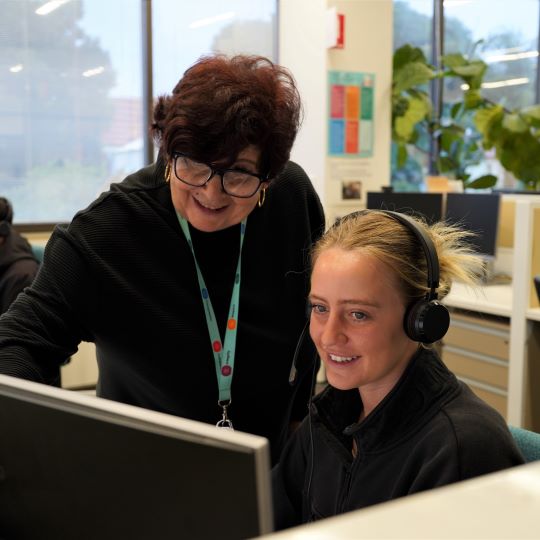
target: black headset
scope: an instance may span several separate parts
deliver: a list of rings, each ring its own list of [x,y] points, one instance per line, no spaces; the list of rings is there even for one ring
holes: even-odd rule
[[[0,236],[5,237],[10,234],[11,225],[13,218],[13,210],[11,205],[9,201],[4,197],[0,197]]]
[[[439,286],[439,261],[435,247],[430,237],[418,225],[415,220],[406,214],[387,210],[375,210],[391,217],[403,225],[412,232],[421,245],[427,265],[427,286],[429,290],[424,297],[410,304],[406,310],[403,322],[405,333],[411,340],[426,344],[430,344],[442,339],[448,330],[450,321],[448,309],[437,300],[438,296],[437,290]],[[373,210],[362,210],[348,215],[341,219],[348,219]]]
[[[411,340],[426,344],[430,344],[440,340],[448,331],[450,320],[450,315],[447,308],[437,300],[438,296],[437,289],[439,285],[439,261],[435,247],[431,239],[417,224],[414,219],[405,214],[387,210],[362,210],[351,213],[336,221],[333,227],[345,220],[373,211],[377,211],[386,214],[402,224],[415,235],[421,245],[427,264],[427,285],[429,290],[424,297],[411,303],[406,310],[403,323],[405,333]],[[297,376],[297,360],[301,345],[306,336],[309,323],[309,312],[294,353],[289,376],[289,384],[295,384]]]

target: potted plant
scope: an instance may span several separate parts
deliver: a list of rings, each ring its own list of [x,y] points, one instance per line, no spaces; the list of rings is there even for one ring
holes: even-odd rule
[[[509,171],[528,188],[534,189],[540,186],[540,104],[518,110],[508,110],[482,96],[481,87],[488,66],[480,59],[470,59],[461,54],[450,54],[442,57],[443,70],[437,71],[427,62],[422,50],[406,44],[394,53],[392,96],[392,137],[397,146],[397,167],[403,166],[409,154],[408,147],[412,145],[424,152],[428,152],[430,140],[437,139],[438,151],[435,162],[437,173],[462,181],[464,188],[488,188],[494,186],[497,180],[494,175],[485,175],[471,179],[468,169],[482,161],[485,151],[493,148],[502,166]],[[452,78],[465,88],[446,114],[435,118],[427,90],[427,83],[436,77]]]

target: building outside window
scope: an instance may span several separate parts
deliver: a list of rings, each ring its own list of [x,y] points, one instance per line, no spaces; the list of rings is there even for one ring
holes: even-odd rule
[[[186,68],[204,54],[212,52],[243,52],[276,57],[276,0],[241,0],[192,2],[188,0],[152,0],[152,28],[143,27],[143,8],[150,0],[0,0],[0,168],[0,194],[13,202],[16,223],[35,224],[66,222],[115,182],[144,165],[144,138],[149,136],[143,113],[143,88],[151,77],[155,96],[170,92]],[[145,70],[142,51],[148,33],[153,37],[153,72]]]

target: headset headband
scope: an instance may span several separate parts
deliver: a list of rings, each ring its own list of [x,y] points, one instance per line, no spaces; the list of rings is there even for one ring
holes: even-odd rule
[[[430,290],[427,300],[433,300],[438,298],[437,289],[439,286],[439,263],[437,253],[434,245],[430,237],[417,225],[416,221],[409,216],[405,214],[387,210],[381,210],[379,211],[392,217],[407,227],[415,236],[419,241],[422,247],[424,253],[427,266],[427,283]]]

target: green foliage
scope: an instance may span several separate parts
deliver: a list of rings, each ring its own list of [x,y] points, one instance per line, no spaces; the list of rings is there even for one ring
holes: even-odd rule
[[[397,144],[397,168],[404,167],[408,157],[407,144],[415,144],[419,136],[417,129],[421,123],[429,121],[433,109],[425,86],[436,75],[433,69],[427,62],[425,56],[420,48],[404,45],[395,52],[393,60],[392,109],[392,133],[393,139]]]
[[[407,163],[409,155],[408,146],[412,145],[425,152],[429,151],[427,147],[423,148],[418,142],[435,138],[438,142],[439,152],[436,163],[438,173],[462,181],[466,188],[488,188],[494,186],[497,179],[493,174],[471,179],[467,169],[482,162],[484,151],[493,148],[502,166],[529,187],[534,188],[540,184],[540,104],[511,111],[499,104],[491,102],[482,95],[482,83],[487,71],[487,64],[478,59],[470,59],[461,54],[449,54],[442,57],[443,70],[437,72],[428,64],[422,50],[406,44],[395,51],[392,93],[392,137],[397,146],[396,167],[402,167]],[[434,117],[426,84],[435,77],[451,78],[464,87],[461,99],[456,102],[438,118]],[[427,133],[428,137],[421,137]]]

